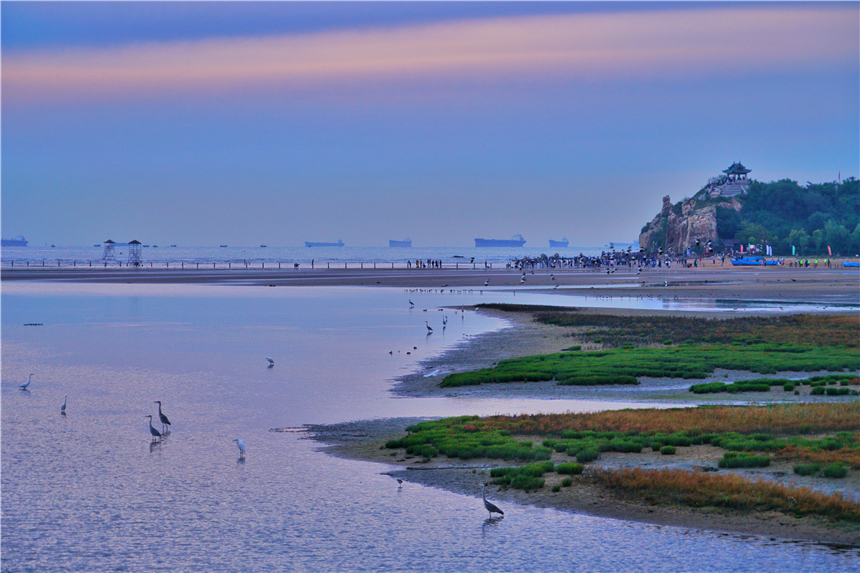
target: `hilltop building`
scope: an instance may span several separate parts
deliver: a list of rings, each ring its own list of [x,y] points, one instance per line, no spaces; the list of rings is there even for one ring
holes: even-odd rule
[[[711,185],[711,189],[708,194],[713,197],[730,197],[746,193],[748,191],[750,180],[747,175],[752,171],[745,167],[739,162],[735,162],[728,168],[723,170],[724,176],[710,180]]]

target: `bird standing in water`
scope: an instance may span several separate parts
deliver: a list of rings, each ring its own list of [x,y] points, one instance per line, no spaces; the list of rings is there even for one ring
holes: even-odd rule
[[[33,374],[34,373],[30,373],[27,381],[18,387],[22,390],[27,390],[29,385],[30,385]]]
[[[66,415],[67,397],[67,396],[68,395],[64,396],[64,401],[62,405],[61,406],[61,414],[65,416]]]
[[[504,515],[503,511],[495,505],[486,499],[485,491],[486,485],[482,485],[482,492],[483,502],[485,507],[488,511],[491,519],[493,513],[499,513],[500,515]]]
[[[237,446],[240,452],[240,457],[243,458],[245,457],[245,444],[243,440],[237,438],[232,440],[233,441],[237,443]]]
[[[149,418],[149,425],[150,433],[152,437],[152,441],[154,442],[161,438],[162,434],[152,426],[152,415],[147,415],[143,417]]]
[[[169,433],[169,427],[165,431],[166,426],[172,425],[167,416],[162,413],[161,405],[161,401],[153,401],[159,405],[159,417],[162,424],[162,432]]]

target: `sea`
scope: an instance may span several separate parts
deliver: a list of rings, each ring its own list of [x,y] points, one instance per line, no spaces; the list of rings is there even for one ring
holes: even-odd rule
[[[551,256],[555,254],[565,257],[572,257],[582,254],[593,256],[609,250],[609,246],[570,246],[566,248],[532,247],[533,246],[486,248],[462,247],[342,247],[208,246],[200,247],[153,245],[143,245],[141,249],[141,263],[155,267],[180,264],[248,264],[256,266],[263,264],[298,264],[302,267],[308,267],[313,263],[318,269],[327,265],[342,268],[344,264],[352,266],[363,263],[404,267],[407,261],[441,261],[447,266],[490,263],[496,265],[527,257]],[[39,266],[72,266],[101,265],[105,260],[105,246],[27,246],[2,248],[2,266],[27,264]],[[111,264],[127,263],[129,259],[129,245],[117,244],[113,248]]]
[[[500,292],[470,293],[408,292],[397,288],[107,284],[12,282],[0,284],[2,311],[2,475],[1,571],[204,571],[354,571],[459,572],[463,571],[688,572],[694,571],[807,572],[858,570],[860,550],[801,541],[648,524],[498,501],[505,518],[489,521],[478,490],[467,496],[405,481],[402,488],[387,474],[390,466],[333,457],[308,435],[304,425],[399,417],[430,417],[475,414],[587,411],[643,406],[639,403],[556,400],[397,397],[390,391],[400,375],[426,372],[424,361],[510,324],[477,311],[451,308],[515,296]],[[149,424],[160,430],[157,399],[171,422],[169,435],[153,443]],[[517,302],[537,302],[539,295],[519,292]],[[240,457],[234,438],[246,443],[246,456]],[[18,388],[33,373],[28,390]]]

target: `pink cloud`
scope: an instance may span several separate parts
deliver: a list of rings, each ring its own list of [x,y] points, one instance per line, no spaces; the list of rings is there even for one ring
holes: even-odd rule
[[[715,78],[858,61],[857,4],[765,6],[629,13],[502,18],[453,22],[379,30],[335,32],[306,35],[143,44],[109,49],[81,49],[34,53],[4,54],[1,68],[5,103],[59,102],[170,96],[203,92],[214,94],[236,90],[314,90],[335,85],[388,85],[468,79],[479,82],[565,78],[684,76],[688,74],[713,74]]]

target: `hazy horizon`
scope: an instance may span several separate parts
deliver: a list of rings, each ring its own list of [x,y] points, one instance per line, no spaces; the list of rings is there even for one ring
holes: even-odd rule
[[[856,3],[267,3],[77,3],[2,3],[2,236],[25,235],[32,244],[90,245],[110,238],[158,244],[302,246],[304,241],[343,241],[350,246],[386,246],[389,239],[411,238],[416,246],[472,246],[474,237],[505,238],[521,233],[531,246],[567,236],[572,246],[634,241],[668,194],[674,202],[691,195],[736,160],[749,167],[752,179],[824,182],[860,173],[860,6]]]

